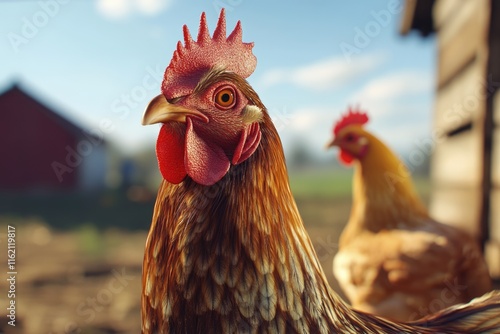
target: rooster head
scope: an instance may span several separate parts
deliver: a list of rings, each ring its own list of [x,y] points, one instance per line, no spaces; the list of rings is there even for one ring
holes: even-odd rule
[[[180,41],[165,72],[161,94],[153,99],[147,107],[143,119],[143,125],[162,123],[156,147],[159,168],[165,180],[175,184],[182,182],[187,175],[201,185],[213,185],[225,176],[232,165],[240,164],[251,156],[259,145],[261,137],[260,123],[262,119],[264,108],[257,95],[245,80],[256,68],[256,59],[252,52],[253,43],[243,43],[241,25],[239,21],[232,33],[226,38],[225,12],[223,8],[212,38],[209,34],[205,13],[202,14],[198,36],[196,42],[191,38],[188,28],[184,26],[184,46]]]
[[[335,146],[340,147],[339,158],[342,163],[349,165],[356,159],[360,160],[367,154],[369,143],[369,134],[363,130],[363,125],[367,123],[369,119],[367,114],[361,111],[355,109],[349,108],[348,112],[337,122],[335,124],[333,128],[333,139],[325,145],[328,148]]]

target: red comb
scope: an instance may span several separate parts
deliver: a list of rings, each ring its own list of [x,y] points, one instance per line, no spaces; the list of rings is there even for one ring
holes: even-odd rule
[[[363,112],[358,109],[354,109],[350,107],[349,107],[348,111],[335,125],[333,131],[335,136],[336,135],[337,135],[340,130],[349,125],[362,125],[366,124],[369,120],[368,115],[364,112]]]
[[[165,72],[162,90],[167,99],[186,95],[191,93],[202,75],[209,69],[216,65],[235,73],[245,78],[251,75],[255,69],[257,61],[252,52],[253,43],[242,43],[242,29],[239,21],[230,35],[226,39],[226,29],[225,10],[222,8],[218,22],[212,37],[210,37],[205,13],[201,15],[200,25],[197,40],[193,40],[186,25],[183,26],[184,40],[184,45],[179,41],[175,50],[171,61]]]

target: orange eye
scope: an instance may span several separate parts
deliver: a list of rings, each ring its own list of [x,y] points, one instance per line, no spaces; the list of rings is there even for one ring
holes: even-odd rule
[[[233,90],[229,88],[226,88],[219,91],[215,94],[215,103],[219,106],[225,109],[229,108],[233,106],[235,101],[235,95]]]

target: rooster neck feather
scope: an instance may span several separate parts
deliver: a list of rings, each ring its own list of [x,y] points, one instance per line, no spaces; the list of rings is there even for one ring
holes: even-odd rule
[[[299,327],[309,328],[312,323],[322,323],[326,331],[330,311],[333,307],[324,276],[303,226],[290,190],[283,153],[281,149],[281,144],[274,128],[262,125],[262,143],[254,155],[240,165],[233,166],[222,180],[210,187],[200,186],[189,178],[177,186],[164,182],[160,188],[151,230],[147,240],[143,281],[143,307],[147,308],[147,319],[143,319],[144,326],[154,330],[169,330],[173,333],[183,327],[189,332],[206,332],[207,327],[218,329],[213,332],[241,332],[258,324],[284,332],[289,328],[299,331]],[[262,123],[270,125],[271,119],[266,115]],[[326,308],[321,306],[326,300],[331,304]],[[181,318],[188,319],[186,323],[178,323]],[[307,295],[309,307],[303,302]]]
[[[366,132],[365,134],[370,144],[367,154],[363,158],[356,162],[353,187],[353,215],[351,220],[357,224],[357,228],[369,230],[375,232],[385,229],[400,227],[413,227],[430,218],[413,185],[410,173],[406,167],[387,146],[374,136]]]

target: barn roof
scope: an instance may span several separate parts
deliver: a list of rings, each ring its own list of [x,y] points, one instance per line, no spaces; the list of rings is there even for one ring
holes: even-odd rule
[[[425,37],[435,32],[435,28],[433,23],[432,10],[435,0],[406,0],[403,12],[402,20],[400,30],[401,35],[405,35],[412,31],[412,30],[420,32],[421,35]]]
[[[20,87],[17,83],[13,83],[11,87],[6,90],[2,93],[0,93],[0,112],[2,112],[3,106],[5,100],[13,98],[21,102],[25,102],[37,105],[42,112],[48,117],[49,117],[57,123],[63,128],[67,131],[72,134],[77,138],[83,138],[85,129],[64,117],[61,114],[34,97],[25,90]],[[90,133],[87,132],[86,137],[92,137],[105,143],[104,138],[98,138]]]

